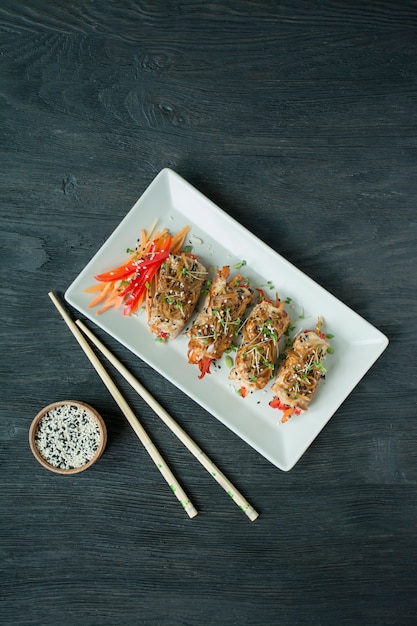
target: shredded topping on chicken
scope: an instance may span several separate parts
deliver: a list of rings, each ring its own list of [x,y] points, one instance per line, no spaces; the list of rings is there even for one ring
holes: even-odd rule
[[[160,268],[156,291],[149,311],[148,322],[151,332],[155,333],[158,337],[165,340],[174,338],[182,331],[192,315],[201,293],[204,282],[207,276],[207,269],[194,258],[183,253],[179,255],[170,255]]]
[[[284,302],[277,301],[275,306],[268,300],[264,300],[254,307],[243,328],[243,336],[242,343],[236,354],[234,367],[231,371],[229,378],[238,383],[247,391],[256,391],[264,388],[272,377],[278,353],[278,345],[282,336],[289,326],[290,319],[284,308]]]
[[[279,404],[302,411],[306,410],[316,391],[319,381],[325,376],[326,372],[323,362],[329,349],[329,345],[324,334],[320,332],[321,321],[320,319],[315,331],[306,330],[298,334],[294,341],[293,347],[288,349],[287,356],[272,387],[273,392]]]
[[[189,362],[198,364],[202,375],[209,372],[210,362],[221,357],[226,349],[230,347],[234,338],[238,333],[243,322],[243,316],[253,297],[252,291],[249,287],[248,282],[239,275],[228,281],[230,267],[224,266],[217,274],[211,285],[203,306],[188,334],[189,338],[188,353]]]

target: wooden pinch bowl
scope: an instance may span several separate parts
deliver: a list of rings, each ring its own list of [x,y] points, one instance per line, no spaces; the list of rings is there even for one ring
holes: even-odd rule
[[[53,472],[66,475],[70,475],[84,471],[90,467],[101,457],[107,442],[107,431],[105,423],[100,414],[92,406],[80,401],[65,400],[52,403],[41,410],[32,421],[29,432],[29,444],[35,458],[43,467]]]

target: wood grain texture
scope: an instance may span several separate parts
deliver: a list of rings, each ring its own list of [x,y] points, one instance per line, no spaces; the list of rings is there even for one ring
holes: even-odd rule
[[[220,2],[125,0],[68,2],[3,0],[0,7],[1,207],[0,251],[1,339],[1,419],[0,600],[1,622],[15,626],[56,626],[67,621],[78,626],[299,625],[416,624],[417,472],[416,424],[417,278],[417,127],[417,2],[224,0]],[[102,332],[98,336],[162,404],[262,515],[251,524],[170,432],[117,374],[108,369],[200,512],[194,520],[187,519],[47,297],[49,290],[63,293],[159,171],[170,166],[250,230],[385,333],[391,343],[292,471],[280,472],[167,381]],[[45,404],[70,397],[92,404],[105,418],[110,438],[104,456],[88,472],[72,477],[53,476],[36,463],[29,450],[28,433],[32,418]]]

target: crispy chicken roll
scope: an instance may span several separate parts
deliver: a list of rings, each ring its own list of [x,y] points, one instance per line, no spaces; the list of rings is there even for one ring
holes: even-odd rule
[[[306,330],[298,334],[295,339],[292,348],[288,350],[287,356],[279,371],[276,379],[271,389],[275,396],[269,405],[273,408],[277,408],[285,412],[281,421],[285,422],[294,413],[306,411],[317,390],[318,384],[326,372],[323,362],[330,347],[325,335],[320,330],[322,322],[320,318],[315,330]]]
[[[207,270],[201,263],[191,256],[184,254],[170,254],[160,269],[155,293],[148,314],[148,324],[151,332],[155,334],[162,340],[172,340],[183,330],[193,313],[201,293],[204,282],[207,276]]]
[[[248,392],[260,390],[264,388],[272,377],[278,352],[278,345],[281,338],[289,326],[290,319],[284,308],[284,303],[278,300],[275,305],[265,299],[256,305],[248,317],[243,328],[243,334],[242,343],[236,354],[234,366],[228,377],[239,385],[241,395],[246,396]]]
[[[188,333],[189,340],[188,349],[188,363],[197,364],[200,370],[199,378],[203,378],[206,373],[210,373],[210,365],[212,361],[221,358],[225,350],[229,348],[238,332],[245,312],[253,297],[253,291],[248,287],[248,282],[239,275],[229,280],[230,266],[225,266],[220,270],[218,270],[216,276],[211,285],[203,305]]]

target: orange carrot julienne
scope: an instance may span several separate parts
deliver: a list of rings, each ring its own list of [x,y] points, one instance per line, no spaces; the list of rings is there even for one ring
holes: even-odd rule
[[[172,249],[170,250],[174,253],[177,253],[181,248],[184,244],[185,238],[189,230],[189,226],[186,226],[178,233],[173,237],[172,245]]]
[[[121,304],[121,300],[116,297],[113,297],[113,298],[107,301],[95,314],[100,315],[105,312],[112,308],[116,308],[120,306]]]
[[[110,282],[111,283],[106,283],[100,293],[89,303],[88,308],[91,308],[101,303],[114,288],[114,284]]]
[[[100,314],[111,308],[125,304],[124,315],[129,315],[134,312],[145,302],[149,313],[150,303],[149,297],[159,269],[169,254],[179,252],[185,240],[186,235],[189,230],[189,226],[185,226],[176,235],[171,235],[167,228],[163,228],[154,233],[141,229],[139,244],[122,265],[94,276],[99,283],[87,288],[84,292],[96,294],[89,304],[89,308],[102,305],[96,313]]]
[[[283,412],[283,415],[280,422],[285,423],[288,421],[295,411],[296,410],[292,407],[287,409]]]
[[[103,290],[104,286],[102,283],[98,283],[98,284],[93,285],[83,290],[85,294],[86,293],[94,293],[100,291],[100,292]]]

